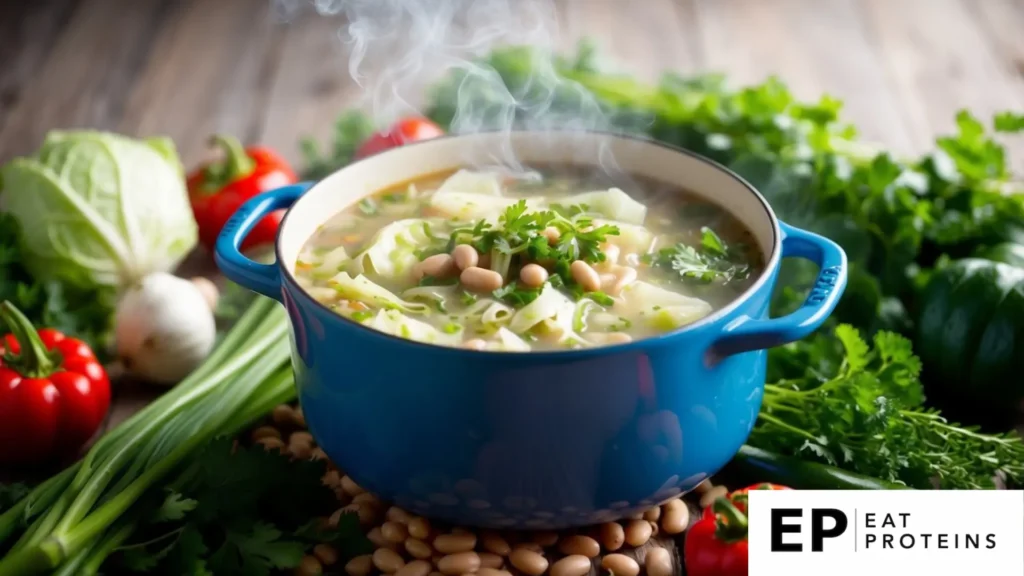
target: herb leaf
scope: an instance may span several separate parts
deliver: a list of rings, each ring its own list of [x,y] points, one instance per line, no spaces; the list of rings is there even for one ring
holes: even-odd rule
[[[493,228],[484,220],[480,220],[471,228],[460,228],[452,232],[448,246],[449,250],[459,243],[470,243],[480,254],[490,254],[492,258],[491,268],[506,277],[517,268],[515,259],[528,256],[531,261],[547,262],[560,283],[555,286],[568,286],[574,283],[569,270],[570,264],[576,260],[599,262],[606,259],[599,246],[608,236],[620,234],[619,228],[611,225],[592,226],[591,220],[582,216],[586,209],[583,205],[568,207],[560,206],[559,210],[529,211],[525,200],[521,200],[505,209],[499,218],[499,225]],[[515,305],[524,305],[537,296],[529,291],[504,286],[497,297]],[[559,239],[552,245],[543,232],[550,227],[559,231]]]
[[[277,451],[265,451],[258,446],[233,450],[231,439],[219,439],[208,446],[173,484],[177,489],[166,494],[153,515],[139,529],[131,542],[125,544],[120,568],[130,571],[164,575],[193,574],[237,574],[267,576],[273,571],[296,567],[303,555],[317,543],[332,543],[345,558],[372,551],[372,545],[365,538],[354,515],[342,515],[336,529],[315,529],[308,520],[338,506],[334,492],[320,481],[327,468],[325,462],[293,460]]]
[[[706,283],[717,281],[724,283],[734,280],[743,280],[748,279],[752,270],[735,248],[727,246],[715,232],[707,227],[703,227],[700,247],[698,248],[681,243],[669,248],[662,249],[655,254],[644,257],[647,263],[675,271],[683,279]]]
[[[851,325],[839,325],[832,335],[824,334],[771,351],[773,364],[800,367],[803,375],[766,385],[763,410],[749,441],[753,446],[782,453],[802,453],[802,457],[820,461],[860,473],[922,489],[931,488],[935,482],[948,489],[981,489],[994,487],[993,478],[999,472],[1016,483],[1024,479],[1024,443],[1017,434],[991,435],[947,422],[936,411],[923,407],[923,388],[920,381],[921,361],[913,354],[910,341],[897,334],[883,331],[875,334],[871,347]]]

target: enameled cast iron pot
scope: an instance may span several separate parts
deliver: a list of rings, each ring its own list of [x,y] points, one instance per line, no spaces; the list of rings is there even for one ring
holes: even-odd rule
[[[443,137],[398,148],[358,161],[319,181],[280,188],[248,201],[229,221],[216,245],[216,261],[228,279],[284,303],[290,316],[294,368],[299,397],[311,433],[330,458],[364,488],[415,513],[467,525],[547,529],[589,524],[623,517],[690,490],[727,463],[747,438],[761,406],[768,348],[806,337],[826,319],[839,299],[847,279],[847,256],[834,242],[779,222],[763,197],[748,182],[714,162],[673,147],[637,138],[589,132],[512,132]],[[741,297],[701,321],[660,337],[595,349],[524,353],[475,351],[419,343],[380,333],[333,313],[304,292],[295,281],[294,265],[303,244],[325,220],[367,195],[403,181],[511,153],[525,164],[544,162],[608,165],[611,158],[619,170],[677,185],[724,207],[751,231],[767,265],[761,276]],[[800,309],[782,318],[768,319],[769,301],[783,257],[806,258],[821,266],[816,286]],[[238,252],[246,233],[268,212],[289,208],[277,236],[277,264],[258,264]]]

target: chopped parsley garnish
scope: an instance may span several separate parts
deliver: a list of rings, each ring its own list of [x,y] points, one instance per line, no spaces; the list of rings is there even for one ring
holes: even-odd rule
[[[360,310],[351,314],[352,319],[358,322],[363,322],[370,319],[374,316],[374,312],[370,310]]]
[[[569,284],[566,288],[572,298],[577,301],[587,298],[603,306],[612,306],[615,302],[610,296],[605,293],[600,291],[586,292],[582,287],[577,284]],[[556,287],[563,287],[562,283],[558,281],[552,281],[552,285]],[[552,277],[553,279],[558,277]]]
[[[585,204],[568,205],[556,204],[550,205],[550,210],[566,218],[570,219],[585,213],[589,210],[589,206]]]
[[[743,280],[749,278],[751,271],[750,265],[742,257],[740,246],[728,246],[713,230],[703,226],[700,246],[696,247],[680,243],[672,247],[663,249],[644,258],[647,263],[674,271],[684,280],[694,280],[705,283],[716,281],[727,282],[734,280]]]
[[[462,304],[468,306],[474,303],[478,300],[477,296],[467,291],[463,291],[463,293],[460,298]]]
[[[456,285],[459,281],[457,277],[441,278],[425,275],[419,281],[417,285],[422,287],[425,286],[445,286]]]
[[[525,200],[521,200],[515,204],[506,208],[499,218],[498,226],[492,226],[483,218],[470,227],[457,228],[450,236],[446,250],[450,252],[458,243],[470,243],[480,254],[491,254],[491,268],[506,278],[512,268],[512,257],[525,254],[530,261],[550,263],[549,267],[567,286],[573,283],[569,270],[570,264],[577,259],[592,263],[604,261],[605,257],[599,246],[609,236],[619,234],[619,228],[611,225],[594,226],[592,220],[583,216],[586,206],[558,207],[561,212],[554,210],[529,211]],[[559,231],[559,239],[552,245],[543,233],[549,226]]]
[[[378,206],[376,202],[371,198],[364,198],[359,201],[357,205],[360,211],[364,214],[368,216],[372,216],[378,214]]]
[[[498,289],[493,291],[492,294],[496,299],[503,301],[512,306],[518,308],[533,302],[539,295],[542,289],[536,288],[520,287],[518,283],[514,281]]]

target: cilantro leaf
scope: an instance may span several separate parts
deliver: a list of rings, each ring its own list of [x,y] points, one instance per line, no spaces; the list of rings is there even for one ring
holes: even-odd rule
[[[181,520],[190,511],[194,510],[199,502],[195,500],[183,497],[179,492],[168,491],[166,498],[154,515],[153,522],[164,522],[177,520]]]
[[[264,522],[256,522],[246,530],[229,530],[221,547],[212,553],[208,561],[209,569],[216,574],[236,574],[248,576],[269,576],[272,568],[281,569],[296,567],[302,559],[306,546],[303,542],[283,539],[281,531]]]

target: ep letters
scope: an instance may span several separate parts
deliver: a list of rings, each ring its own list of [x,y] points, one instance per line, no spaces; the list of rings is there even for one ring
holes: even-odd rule
[[[927,573],[931,576],[960,575],[978,572],[1003,576],[1024,576],[1024,491],[754,491],[749,492],[749,576],[862,575],[870,569],[880,576],[915,571]]]

